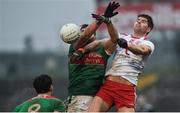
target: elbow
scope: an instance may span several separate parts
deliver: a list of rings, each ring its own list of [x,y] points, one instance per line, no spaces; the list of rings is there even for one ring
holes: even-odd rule
[[[145,56],[145,55],[149,55],[151,53],[151,49],[150,48],[146,46],[142,46],[140,50],[140,53]]]
[[[151,50],[147,49],[143,49],[141,52],[142,55],[149,55],[151,52]]]
[[[111,38],[111,40],[113,43],[117,43],[117,40],[119,40],[115,38]]]

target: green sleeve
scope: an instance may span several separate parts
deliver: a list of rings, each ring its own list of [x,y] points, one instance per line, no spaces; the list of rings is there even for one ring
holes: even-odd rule
[[[59,101],[55,104],[54,111],[65,112],[65,104],[61,101]]]

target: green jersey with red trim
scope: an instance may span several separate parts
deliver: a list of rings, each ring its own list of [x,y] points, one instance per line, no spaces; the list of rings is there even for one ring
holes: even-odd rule
[[[74,62],[70,62],[68,63],[69,73],[69,79],[68,94],[69,96],[74,95],[95,95],[99,89],[103,82],[104,74],[105,76],[105,71],[107,63],[109,56],[105,51],[104,47],[101,45],[98,49],[97,51],[88,53],[84,55],[81,59],[77,60]],[[69,53],[71,53],[75,51],[75,50],[72,45],[71,45],[69,49]]]
[[[55,112],[53,111],[65,112],[65,107],[64,103],[60,100],[52,96],[44,95],[39,95],[35,97],[30,99],[19,105],[14,109],[14,112]]]

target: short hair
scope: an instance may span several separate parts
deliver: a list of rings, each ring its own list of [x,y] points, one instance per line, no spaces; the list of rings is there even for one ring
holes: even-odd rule
[[[80,30],[81,30],[87,27],[89,25],[87,24],[82,24],[80,28]]]
[[[45,93],[49,91],[52,84],[52,80],[50,76],[46,74],[41,74],[41,75],[35,78],[33,84],[33,86],[38,94],[41,93]]]
[[[151,29],[152,30],[154,26],[153,20],[152,17],[146,14],[139,14],[138,17],[143,17],[147,19],[148,23],[148,25]]]

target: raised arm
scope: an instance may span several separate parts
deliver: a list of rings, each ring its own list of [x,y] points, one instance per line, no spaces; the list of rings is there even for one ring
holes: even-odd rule
[[[118,12],[114,12],[114,10],[118,8],[120,6],[119,3],[114,2],[110,2],[103,15],[100,15],[92,14],[92,17],[96,19],[95,23],[90,24],[81,35],[79,39],[74,45],[76,51],[70,55],[70,61],[72,61],[76,59],[81,58],[82,55],[90,51],[93,51],[97,49],[100,44],[104,45],[106,52],[111,54],[116,46],[117,38],[118,38],[118,34],[115,28],[109,19],[110,18],[118,14]],[[111,38],[108,40],[95,41],[91,42],[93,44],[86,45],[89,41],[89,39],[91,40],[91,38],[89,38],[85,38],[90,36],[95,32],[102,22],[106,23],[108,28],[108,32],[109,32]]]
[[[118,32],[114,25],[113,25],[111,21],[108,23],[107,24],[108,32],[110,36],[110,38],[105,42],[104,46],[106,50],[109,54],[112,54],[116,48],[118,37]]]
[[[81,31],[80,37],[73,45],[74,48],[76,49],[84,47],[85,45],[93,41],[92,37],[91,37],[96,31],[101,24],[101,22],[99,22],[95,20],[95,21],[88,25],[85,29]]]
[[[103,42],[106,52],[108,52],[110,54],[112,54],[116,47],[117,42],[118,38],[118,32],[113,24],[109,18],[110,18],[118,14],[118,12],[114,12],[114,10],[115,10],[120,6],[119,3],[115,2],[110,2],[104,13],[104,15],[100,15],[94,14],[92,15],[93,17],[94,18],[100,22],[102,22],[106,23],[108,30],[109,36],[110,34],[110,39],[103,41],[104,43]]]
[[[97,19],[87,27],[81,34],[79,40],[76,41],[73,45],[75,49],[77,49],[83,47],[88,43],[92,42],[93,41],[91,37],[95,32],[101,24],[103,22],[107,23],[107,20],[109,23],[109,18],[110,18],[118,14],[118,12],[114,12],[114,10],[115,10],[120,6],[119,3],[115,2],[110,2],[107,7],[103,15],[100,17],[103,17],[98,19],[98,16],[97,18],[93,16],[96,16],[96,14],[92,14],[93,18]],[[110,35],[112,34],[114,37],[114,35],[112,31]],[[109,25],[112,26],[112,24]],[[113,40],[115,39],[116,41],[115,37]]]

